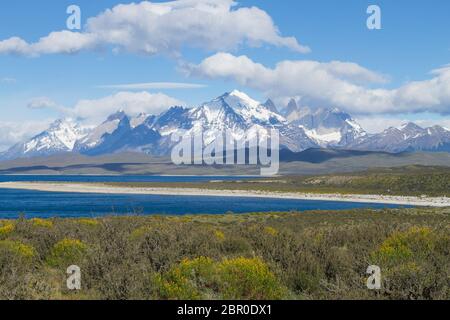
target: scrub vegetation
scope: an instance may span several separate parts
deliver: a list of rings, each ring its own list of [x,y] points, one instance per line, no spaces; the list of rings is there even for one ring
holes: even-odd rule
[[[147,216],[107,217],[95,219],[65,219],[0,221],[0,299],[330,299],[450,299],[450,209],[409,208],[403,209],[298,212],[179,216]],[[68,291],[66,269],[71,265],[79,265],[82,273],[82,290]],[[381,267],[382,285],[380,290],[367,290],[367,268],[370,264]]]

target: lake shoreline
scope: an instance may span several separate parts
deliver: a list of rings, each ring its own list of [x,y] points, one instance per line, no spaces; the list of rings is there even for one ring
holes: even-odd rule
[[[74,193],[113,194],[147,195],[188,196],[232,197],[261,198],[302,200],[325,201],[386,204],[432,207],[450,207],[450,198],[444,197],[425,197],[403,196],[370,195],[358,194],[329,194],[309,193],[279,192],[272,192],[253,190],[220,190],[193,188],[164,188],[118,187],[92,183],[72,183],[38,182],[1,182],[0,189],[14,189],[51,192]]]

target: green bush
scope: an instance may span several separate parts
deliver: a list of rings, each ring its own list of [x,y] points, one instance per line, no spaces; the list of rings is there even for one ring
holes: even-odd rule
[[[35,249],[31,246],[23,243],[19,241],[3,240],[4,241],[0,241],[0,251],[5,251],[10,253],[20,258],[29,259],[33,258],[36,254]]]
[[[4,238],[12,233],[15,229],[15,224],[10,222],[0,222],[0,238]]]
[[[47,259],[47,263],[51,266],[56,267],[67,267],[74,264],[79,265],[81,261],[84,257],[88,248],[86,244],[79,240],[75,239],[63,239],[54,245]]]
[[[214,262],[211,258],[201,257],[191,260],[185,259],[178,265],[165,274],[157,276],[155,281],[159,290],[160,297],[166,299],[235,299],[258,300],[281,299],[286,295],[286,291],[275,276],[261,259],[256,258],[250,259],[245,258],[225,259],[220,262]]]

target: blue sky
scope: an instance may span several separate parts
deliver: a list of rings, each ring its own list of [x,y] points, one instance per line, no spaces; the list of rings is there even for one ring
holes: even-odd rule
[[[205,85],[196,89],[148,89],[149,94],[160,93],[191,106],[201,103],[232,89],[237,88],[261,100],[271,97],[281,102],[291,96],[297,96],[304,104],[338,106],[353,114],[365,124],[372,125],[374,130],[409,119],[425,124],[434,123],[449,124],[450,100],[449,72],[445,70],[437,75],[429,73],[450,63],[450,4],[447,0],[421,1],[348,0],[344,1],[323,0],[243,1],[221,13],[226,17],[229,12],[255,6],[273,20],[274,27],[257,36],[257,45],[249,42],[246,33],[252,34],[258,27],[259,15],[254,17],[250,12],[248,25],[230,23],[223,42],[230,42],[222,48],[219,43],[224,30],[211,22],[211,44],[203,45],[204,35],[189,36],[197,26],[191,20],[189,29],[168,34],[167,46],[173,49],[170,41],[182,41],[181,50],[166,52],[160,48],[165,42],[159,42],[155,54],[143,53],[135,48],[135,44],[126,44],[97,39],[94,47],[83,47],[72,54],[62,52],[51,53],[25,54],[17,49],[2,49],[2,41],[18,36],[29,45],[50,34],[66,29],[66,8],[73,3],[81,7],[83,28],[80,33],[97,33],[105,35],[104,25],[91,27],[85,25],[88,18],[97,16],[107,9],[129,1],[97,0],[59,1],[47,0],[33,1],[3,1],[0,13],[0,126],[15,123],[34,123],[14,137],[8,137],[11,141],[40,128],[39,121],[43,124],[62,115],[61,110],[76,108],[80,100],[98,100],[124,90],[120,88],[102,88],[98,86],[159,82],[179,82]],[[283,88],[283,83],[275,78],[285,74],[276,70],[277,64],[284,61],[306,61],[313,62],[331,77],[329,86],[314,88],[304,84],[296,88]],[[262,81],[257,73],[243,77],[238,70],[219,70],[221,59],[212,59],[214,66],[201,63],[219,53],[226,53],[233,64],[240,57],[246,56],[245,66],[252,71],[257,63],[263,66],[260,72],[267,73],[268,81]],[[366,26],[367,6],[376,3],[381,9],[382,30],[368,30]],[[361,91],[361,108],[355,103],[345,103],[350,99],[337,92],[327,92],[341,88]],[[325,64],[331,61],[355,64],[365,70],[356,70],[351,79],[341,69],[347,70],[348,65],[339,65],[339,71],[332,70]],[[295,74],[287,74],[294,82],[309,77],[321,76],[317,73],[301,73],[310,67],[301,65]],[[367,102],[377,89],[383,89],[383,99],[389,107],[378,109],[379,104]],[[30,101],[43,97],[52,102],[30,109]],[[409,98],[414,95],[432,93],[436,94],[427,100]],[[368,72],[382,76],[384,81],[373,81],[367,77]],[[102,22],[117,28],[127,28],[126,24],[115,25],[117,20]],[[287,37],[294,37],[298,45],[284,44]],[[279,31],[277,38],[263,36],[275,30]],[[145,41],[152,45],[156,35],[148,35]],[[298,46],[307,46],[312,50],[308,53],[298,50]],[[400,95],[393,91],[404,87],[406,94]],[[409,85],[415,81],[423,82],[417,88]],[[143,90],[125,90],[135,94]],[[199,45],[189,46],[199,38]],[[323,90],[327,98],[318,97]],[[272,83],[281,87],[274,90]],[[182,43],[185,34],[187,43]],[[240,34],[233,34],[235,28]]]

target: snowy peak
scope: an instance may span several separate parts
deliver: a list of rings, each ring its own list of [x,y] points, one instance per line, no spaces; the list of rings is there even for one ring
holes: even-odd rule
[[[426,130],[416,124],[412,122],[410,122],[403,124],[399,129],[399,130],[407,135],[407,137],[410,137],[421,134],[425,134],[426,132]]]
[[[119,111],[111,115],[101,124],[92,130],[85,136],[78,139],[72,149],[77,152],[83,152],[86,150],[94,148],[102,143],[103,143],[105,136],[114,132],[118,129],[121,123],[126,122],[129,124],[129,118],[123,110],[119,110]]]
[[[92,155],[97,155],[128,151],[141,152],[156,155],[168,155],[173,147],[172,134],[203,133],[207,144],[213,141],[219,131],[231,130],[233,135],[242,136],[254,131],[261,132],[274,128],[280,132],[280,141],[281,147],[297,152],[310,148],[325,147],[372,151],[402,152],[407,151],[450,151],[450,131],[440,126],[423,128],[414,123],[407,123],[397,128],[391,127],[378,134],[369,134],[347,113],[337,108],[312,108],[302,105],[293,98],[280,112],[270,98],[263,104],[236,89],[194,108],[175,106],[158,115],[141,114],[131,117],[122,110],[117,111],[96,127],[88,129],[80,127],[76,122],[70,119],[63,119],[53,122],[47,130],[24,142],[16,145],[0,155],[1,160],[24,157],[43,156],[64,152],[71,152]]]
[[[349,144],[358,139],[367,135],[367,134],[362,128],[348,113],[344,112],[337,108],[324,108],[312,109],[308,107],[300,107],[295,99],[291,99],[285,109],[285,116],[290,123],[298,126],[304,129],[308,136],[315,140],[321,147],[342,147]]]
[[[233,90],[233,91],[224,95],[223,96],[224,99],[232,108],[245,106],[254,108],[255,107],[259,106],[260,104],[259,102],[251,98],[246,94],[242,92],[237,90]]]
[[[71,119],[61,119],[57,120],[50,125],[49,129],[43,132],[37,136],[33,138],[26,144],[26,148],[25,153],[29,152],[45,150],[59,149],[62,151],[71,151],[75,143],[78,139],[86,134],[84,130],[76,123]]]
[[[286,121],[285,118],[278,114],[275,107],[274,103],[270,100],[264,104],[261,103],[251,98],[246,94],[236,90],[235,90],[230,93],[223,96],[224,98],[224,102],[236,112],[240,114],[244,119],[251,122],[255,122],[261,124],[273,124]]]
[[[438,126],[427,128],[423,128],[414,123],[408,122],[397,128],[395,127],[391,127],[378,134],[374,134],[360,140],[353,144],[349,145],[349,148],[360,150],[368,150],[393,152],[416,151],[450,151],[450,131],[449,131],[442,127]]]
[[[236,90],[225,94],[209,102],[205,103],[198,108],[193,109],[191,113],[194,118],[198,119],[203,119],[205,124],[213,124],[218,125],[222,123],[226,126],[233,122],[242,127],[252,124],[269,125],[277,123],[284,122],[285,120],[282,116],[275,112],[265,105],[251,98],[246,94]]]
[[[26,157],[43,156],[57,153],[70,152],[72,151],[77,140],[87,135],[88,129],[81,128],[81,127],[71,119],[59,119],[52,123],[47,130],[44,131],[25,142],[15,145],[6,152],[2,154],[2,158],[11,159],[22,157]]]

